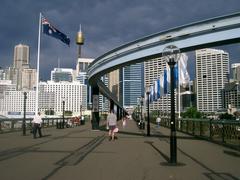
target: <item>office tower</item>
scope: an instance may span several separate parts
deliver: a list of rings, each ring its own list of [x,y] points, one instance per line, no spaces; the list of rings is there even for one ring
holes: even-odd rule
[[[202,112],[215,112],[218,110],[222,109],[222,101],[221,90],[224,89],[224,84],[228,82],[229,68],[229,55],[228,53],[223,51],[224,50],[210,49],[202,49],[196,51],[196,66],[197,100],[197,109]]]
[[[21,79],[22,85],[21,89],[24,90],[33,90],[36,85],[36,69],[32,69],[28,68],[27,69],[23,69],[22,72],[22,81]]]
[[[102,112],[109,112],[109,103],[108,99],[104,96],[100,94],[99,97],[99,111]],[[106,85],[104,86],[108,87],[109,85],[109,81],[108,74],[107,74],[101,77],[102,82]]]
[[[231,65],[233,78],[234,81],[238,81],[239,83],[240,79],[240,63],[235,63]]]
[[[7,80],[7,69],[1,69],[1,66],[0,68],[0,80]]]
[[[29,46],[21,44],[17,45],[16,45],[14,49],[14,54],[13,67],[10,67],[7,71],[7,76],[9,80],[12,80],[12,83],[17,85],[16,86],[17,90],[32,90],[35,85],[36,87],[36,69],[34,69],[30,68],[29,59],[30,57]]]
[[[74,70],[69,68],[53,68],[55,69],[51,71],[51,81],[57,82],[64,81],[72,82],[73,80],[74,74]]]
[[[120,93],[120,103],[122,103],[124,107],[132,107],[137,105],[137,98],[143,95],[144,95],[144,70],[144,63],[137,63],[139,64],[135,64],[128,66],[126,66],[120,69],[119,75]]]
[[[16,45],[14,49],[14,62],[13,67],[17,69],[22,69],[29,68],[29,46],[21,44],[17,45]]]
[[[116,97],[119,102],[119,70],[115,70],[111,72],[110,71],[108,78],[109,76],[109,80],[108,84],[109,83],[108,85],[109,89]]]
[[[158,58],[152,59],[144,62],[144,75],[145,87],[149,86],[153,86],[155,80],[156,80],[161,77],[162,74],[163,76],[164,69],[166,66],[166,61],[164,57],[160,57]],[[151,102],[149,106],[150,111],[160,111],[161,113],[170,111],[170,95],[168,94],[166,94],[156,101]]]

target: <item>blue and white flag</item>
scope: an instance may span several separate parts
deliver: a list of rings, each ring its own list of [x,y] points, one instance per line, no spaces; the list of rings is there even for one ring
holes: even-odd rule
[[[178,74],[179,68],[178,67],[178,63],[176,63],[176,65],[174,67],[174,88],[177,88],[178,87],[178,83],[179,79]]]
[[[164,77],[162,74],[160,77],[160,96],[163,96],[164,94]]]
[[[157,98],[158,100],[161,96],[161,92],[160,79],[157,79]]]
[[[52,25],[49,22],[46,18],[42,16],[41,23],[42,21],[42,29],[43,33],[53,37],[60,40],[64,43],[68,45],[70,45],[70,38],[68,36],[61,32]]]
[[[153,86],[150,86],[150,102],[153,102],[154,98],[154,91]]]
[[[170,69],[168,65],[166,63],[166,68],[164,70],[164,94],[167,94],[170,90]]]
[[[190,81],[190,77],[187,70],[187,66],[188,56],[184,53],[182,53],[179,60],[179,81],[180,85],[186,86],[189,82]]]
[[[154,82],[154,101],[157,101],[158,99],[158,94],[157,96],[158,92],[158,88],[157,81],[156,79]]]

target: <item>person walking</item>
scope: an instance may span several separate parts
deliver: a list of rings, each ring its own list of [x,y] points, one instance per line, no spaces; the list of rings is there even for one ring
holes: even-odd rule
[[[126,126],[127,115],[126,117],[125,115],[122,119],[122,127],[125,128]]]
[[[35,140],[37,132],[38,131],[40,139],[42,136],[41,129],[42,121],[43,123],[41,116],[40,117],[40,112],[37,112],[39,113],[35,115],[33,121],[32,120],[33,128],[33,137]]]
[[[161,118],[158,116],[156,120],[157,125],[158,129],[160,126]]]
[[[115,114],[114,115],[114,110],[112,110],[114,109],[110,110],[110,112],[107,117],[107,125],[109,128],[109,140],[114,140],[115,138],[115,131],[114,131],[117,127],[116,128],[117,122],[117,118]]]

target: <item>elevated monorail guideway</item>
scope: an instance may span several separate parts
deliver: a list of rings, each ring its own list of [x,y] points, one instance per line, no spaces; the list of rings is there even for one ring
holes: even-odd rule
[[[126,44],[121,46],[106,53],[94,60],[89,67],[88,72],[89,81],[92,86],[98,86],[101,76],[107,73],[124,66],[142,62],[152,59],[156,57],[161,57],[163,49],[167,46],[173,44],[179,48],[181,52],[185,52],[203,48],[208,48],[210,47],[223,45],[236,43],[240,42],[240,12],[228,15],[214,18],[178,27],[162,32],[157,33],[137,40]],[[105,87],[102,86],[92,93],[96,93],[101,92],[107,97],[117,104],[119,104],[114,95],[110,94]]]
[[[185,52],[194,50],[202,48],[206,48],[215,46],[235,43],[240,42],[240,13],[236,13],[230,15],[218,17],[199,22],[194,23],[182,26],[148,36],[129,43],[112,50],[109,52],[99,57],[90,65],[88,73],[90,81],[94,78],[98,77],[106,73],[123,66],[142,62],[149,59],[162,56],[162,50],[168,45],[173,44],[179,48],[181,52]]]

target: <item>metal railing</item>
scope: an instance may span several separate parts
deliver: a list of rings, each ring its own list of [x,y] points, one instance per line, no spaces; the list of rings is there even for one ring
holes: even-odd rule
[[[23,119],[22,118],[20,119],[0,119],[0,133],[4,133],[18,131],[22,130],[23,123]],[[52,127],[56,126],[57,128],[58,124],[64,123],[62,118],[42,118],[43,122],[42,126],[45,127]],[[31,130],[32,128],[32,118],[30,119],[28,118],[24,121],[26,121],[26,130]],[[65,118],[65,125],[66,123],[66,122],[71,118]]]
[[[201,119],[177,119],[176,117],[176,128],[178,131],[192,135],[196,137],[202,138],[224,145],[231,147],[235,149],[240,150],[240,121],[221,120]],[[168,118],[162,118],[161,125],[170,128],[170,119]]]

